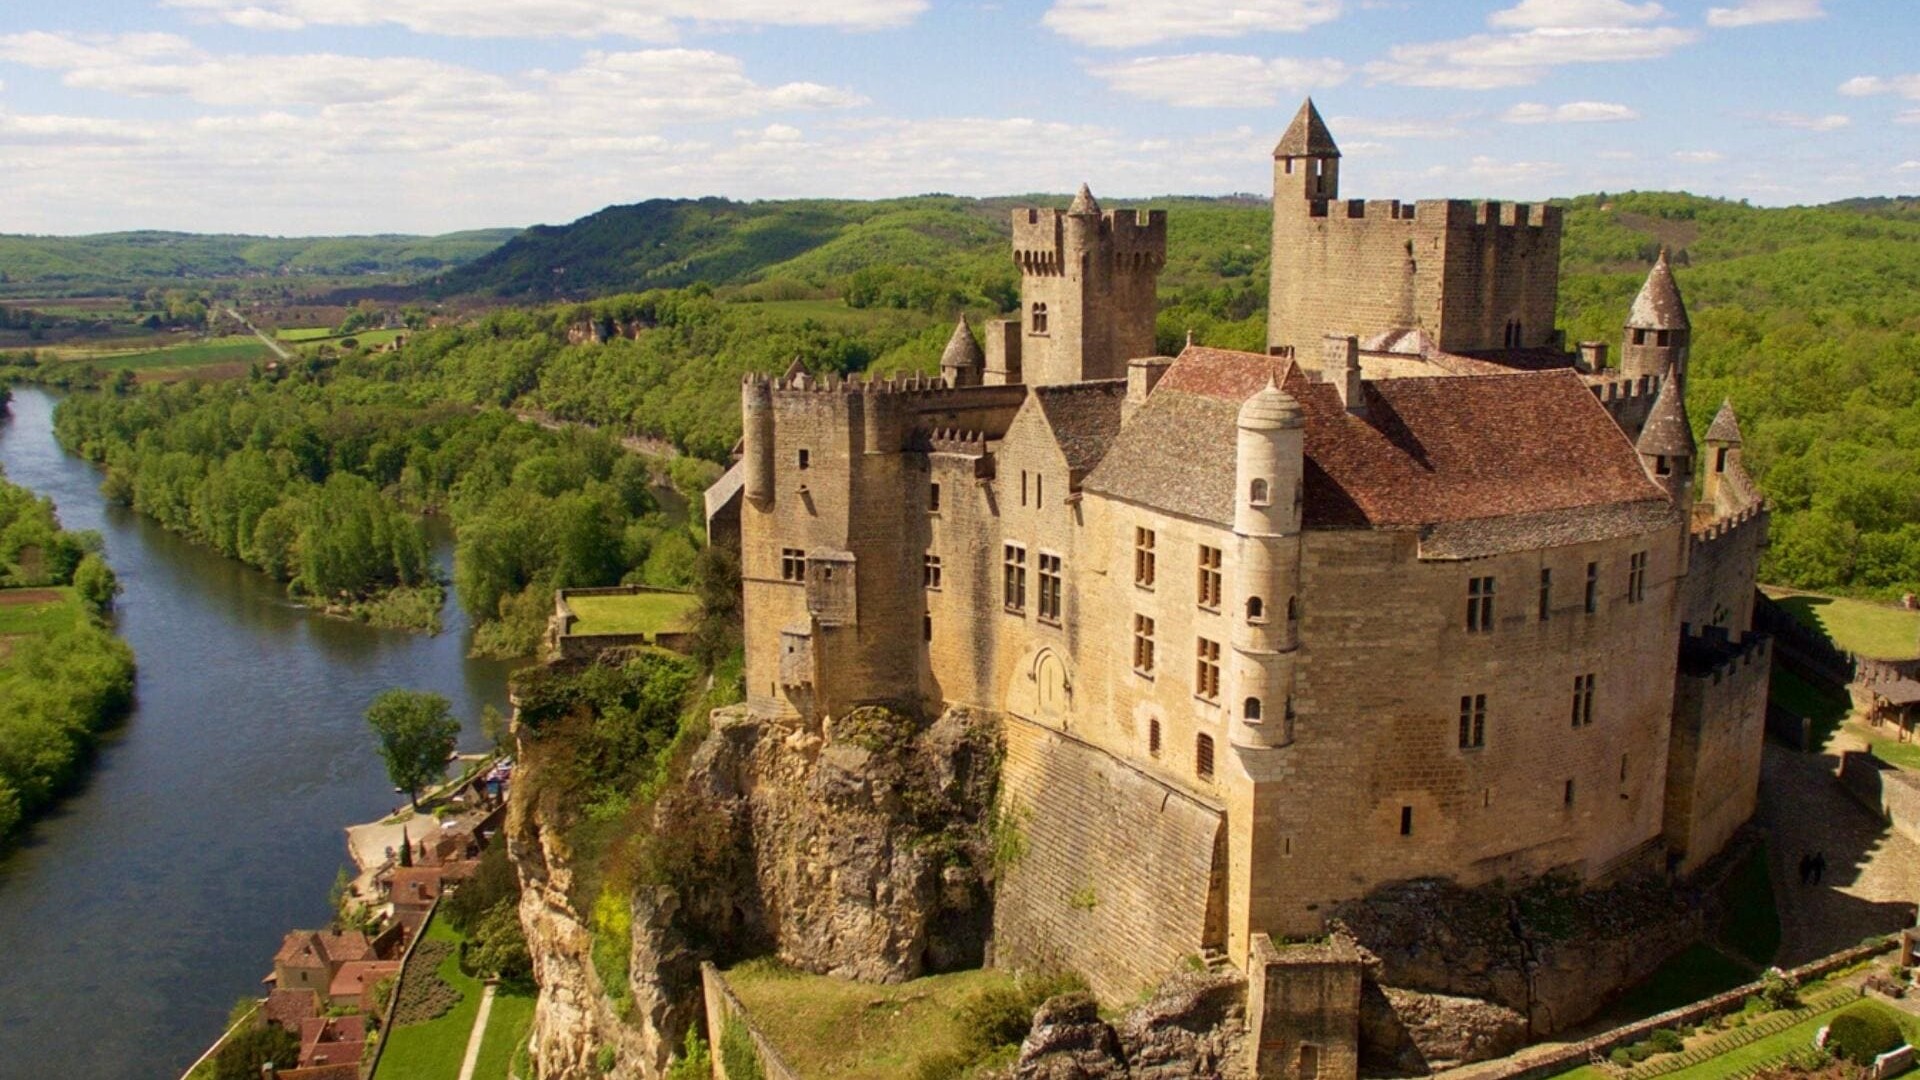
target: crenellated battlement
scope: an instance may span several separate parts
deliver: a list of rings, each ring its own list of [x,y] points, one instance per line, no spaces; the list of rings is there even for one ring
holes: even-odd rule
[[[954,454],[977,457],[987,454],[988,433],[979,430],[955,428],[935,428],[924,435],[924,447],[927,452]]]
[[[1658,395],[1661,382],[1660,376],[1641,376],[1589,383],[1589,387],[1602,404],[1611,405],[1644,399],[1649,402]]]
[[[1764,633],[1749,631],[1734,639],[1726,627],[1716,625],[1703,627],[1697,632],[1687,624],[1682,624],[1681,652],[1682,656],[1681,673],[1683,677],[1717,683],[1757,664],[1764,669],[1770,656],[1771,637]]]
[[[776,393],[789,394],[861,396],[885,395],[909,397],[927,401],[995,401],[1006,396],[1008,388],[993,386],[951,387],[939,376],[913,372],[890,374],[884,377],[859,374],[814,376],[808,373],[791,376],[774,376],[758,373],[749,373],[743,377],[742,384],[748,387],[764,387]]]
[[[1763,524],[1769,516],[1769,510],[1765,503],[1757,503],[1727,517],[1716,519],[1691,531],[1695,545],[1706,545],[1723,541],[1758,524]]]
[[[1093,236],[1077,236],[1076,222],[1085,218],[1056,209],[1028,208],[1012,211],[1014,260],[1025,274],[1063,274],[1075,248],[1096,244],[1111,258],[1115,269],[1159,271],[1165,262],[1167,216],[1165,210],[1118,210],[1104,212],[1097,217],[1097,230]]]

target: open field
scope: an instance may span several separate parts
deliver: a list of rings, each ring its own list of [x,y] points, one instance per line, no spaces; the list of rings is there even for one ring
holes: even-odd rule
[[[1885,659],[1901,659],[1920,656],[1920,612],[1903,610],[1892,605],[1859,600],[1769,589],[1770,596],[1805,625],[1826,635],[1839,647],[1861,656]]]
[[[630,596],[569,596],[567,602],[578,617],[570,632],[575,635],[655,633],[688,629],[697,600],[693,595],[678,593],[641,593]]]
[[[74,589],[63,587],[0,590],[0,638],[43,633],[71,626],[83,616],[83,607]]]
[[[459,1003],[437,1018],[427,1022],[395,1026],[387,1036],[387,1042],[378,1065],[376,1077],[391,1080],[456,1080],[482,996],[482,983],[460,970],[458,949],[463,937],[437,916],[426,927],[425,939],[449,942],[455,948],[438,966],[437,975],[462,995]],[[414,972],[409,977],[418,978],[421,973]]]
[[[985,989],[1013,984],[1013,976],[1002,971],[976,970],[926,977],[895,985],[866,984],[795,972],[762,962],[749,962],[728,973],[727,979],[761,1031],[800,1075],[848,1080],[889,1080],[910,1075],[921,1059],[960,1050],[964,1034],[956,1015],[961,1005]]]
[[[274,332],[274,336],[281,341],[294,342],[307,342],[325,339],[336,336],[334,329],[330,327],[309,327],[307,328],[280,328]]]

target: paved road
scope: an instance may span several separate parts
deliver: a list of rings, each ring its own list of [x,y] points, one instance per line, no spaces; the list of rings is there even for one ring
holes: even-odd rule
[[[459,1075],[458,1080],[472,1080],[484,1039],[496,990],[495,984],[489,983],[484,988],[483,996],[472,1027]]]
[[[1914,903],[1920,900],[1920,847],[1893,831],[1843,790],[1836,776],[1841,749],[1858,749],[1862,742],[1842,725],[1819,754],[1802,754],[1768,742],[1764,752],[1759,822],[1771,831],[1769,850],[1784,939],[1777,963],[1783,967],[1802,963],[1858,943],[1861,939],[1911,926]],[[1824,851],[1827,867],[1821,886],[1800,884],[1797,867],[1802,855]]]

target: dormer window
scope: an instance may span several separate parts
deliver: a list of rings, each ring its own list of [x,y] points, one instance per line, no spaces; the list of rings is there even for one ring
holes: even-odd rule
[[[1672,471],[1670,460],[1667,455],[1657,455],[1655,465],[1656,474],[1662,476],[1670,475]]]
[[[1250,504],[1256,507],[1262,507],[1268,505],[1270,498],[1268,481],[1264,479],[1253,479],[1250,485],[1249,498]]]

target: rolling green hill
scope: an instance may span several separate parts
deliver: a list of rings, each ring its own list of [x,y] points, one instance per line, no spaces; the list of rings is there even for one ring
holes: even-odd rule
[[[142,231],[67,237],[0,234],[0,285],[36,285],[65,290],[81,287],[114,287],[173,278],[211,279],[290,274],[335,277],[378,273],[419,276],[462,264],[487,253],[520,232],[515,229],[490,229],[427,237],[397,235],[297,238]]]

